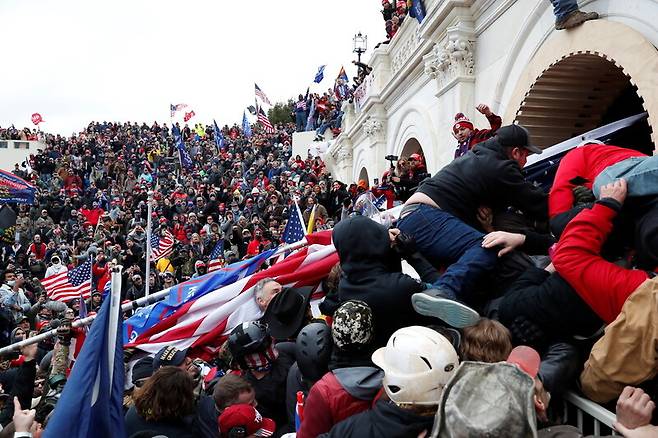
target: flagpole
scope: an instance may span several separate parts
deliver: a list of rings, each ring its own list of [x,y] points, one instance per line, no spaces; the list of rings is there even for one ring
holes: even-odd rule
[[[121,307],[122,312],[130,311],[148,305],[156,303],[169,295],[170,289],[166,289],[124,304]],[[0,349],[0,356],[9,352],[14,351],[29,345],[41,342],[41,341],[57,335],[57,328],[7,346]],[[310,243],[305,238],[297,242],[283,246],[275,251],[268,260],[276,257],[283,253],[296,250],[306,246]],[[118,266],[114,268],[111,282],[112,295],[116,287],[119,294],[121,289],[121,266]],[[93,315],[73,322],[72,328],[87,326],[91,324],[97,315]],[[120,269],[116,271],[117,267]]]
[[[151,246],[152,226],[152,211],[153,191],[149,190],[147,194],[148,198],[147,199],[147,227],[146,238],[147,242],[146,251],[146,257],[145,280],[145,297],[149,297],[150,285],[150,270],[151,254],[152,250]]]

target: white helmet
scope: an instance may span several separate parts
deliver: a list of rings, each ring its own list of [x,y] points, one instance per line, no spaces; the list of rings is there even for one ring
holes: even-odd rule
[[[432,405],[439,403],[444,388],[458,367],[459,361],[456,351],[447,338],[434,330],[419,326],[411,326],[398,329],[389,339],[386,347],[380,348],[373,353],[372,359],[375,364],[384,370],[383,386],[390,399],[397,404]]]

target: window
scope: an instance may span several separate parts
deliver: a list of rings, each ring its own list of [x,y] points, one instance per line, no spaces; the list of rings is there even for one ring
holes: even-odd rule
[[[21,141],[14,141],[14,148],[17,149],[29,149],[29,142]]]
[[[0,148],[4,148],[4,149],[8,148],[8,141],[0,141]]]

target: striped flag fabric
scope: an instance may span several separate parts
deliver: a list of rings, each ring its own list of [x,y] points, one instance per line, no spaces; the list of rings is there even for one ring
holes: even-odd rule
[[[168,289],[168,295],[164,300],[146,307],[138,308],[132,317],[124,322],[124,343],[133,341],[164,319],[172,315],[180,308],[190,301],[194,300],[255,273],[268,258],[275,253],[276,249],[264,251],[264,252],[252,258],[234,263],[215,272],[191,279]]]
[[[182,110],[183,109],[187,107],[187,104],[181,103],[183,104],[170,104],[170,112],[172,119],[175,115],[176,111]]]
[[[244,322],[258,319],[263,315],[254,298],[254,289],[259,280],[268,277],[273,278],[283,286],[294,287],[312,286],[317,287],[312,297],[312,307],[318,304],[318,300],[323,294],[317,288],[339,259],[333,244],[326,245],[312,245],[305,248],[267,269],[256,273],[184,304],[174,313],[158,323],[126,345],[126,348],[134,347],[147,352],[154,353],[164,346],[174,346],[179,349],[191,348],[190,354],[205,359],[210,359],[234,327]]]
[[[212,272],[221,268],[223,264],[223,258],[224,240],[220,238],[213,249],[210,254],[207,271]]]
[[[86,261],[74,269],[44,278],[41,283],[46,291],[48,297],[52,300],[66,302],[78,298],[82,295],[87,300],[91,295],[91,280],[92,262],[90,256]]]
[[[259,98],[265,103],[271,106],[272,105],[270,101],[265,94],[255,82],[255,95]]]
[[[275,130],[262,108],[259,108],[258,114],[257,117],[258,122],[262,125],[265,130],[266,133],[273,133],[276,131]]]
[[[157,231],[153,230],[151,234],[151,261],[156,261],[173,253],[173,248],[175,240],[173,235],[165,228],[159,236]]]
[[[305,232],[304,225],[301,212],[297,203],[295,201],[295,208],[290,208],[290,215],[283,234],[282,239],[285,243],[292,244],[301,241],[305,236]]]

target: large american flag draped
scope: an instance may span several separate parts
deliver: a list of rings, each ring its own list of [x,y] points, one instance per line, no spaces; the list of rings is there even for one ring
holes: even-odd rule
[[[273,133],[276,131],[275,130],[262,108],[259,108],[258,114],[257,117],[258,121],[264,128],[266,133]]]
[[[163,257],[165,257],[172,254],[175,240],[174,237],[169,230],[165,229],[161,231],[160,235],[158,235],[158,231],[154,229],[151,234],[151,260],[156,261]]]
[[[331,240],[331,231],[325,231],[306,237],[312,245],[301,250],[269,268],[239,280],[186,303],[175,312],[126,344],[126,348],[135,347],[147,352],[154,353],[164,346],[170,345],[180,349],[191,348],[191,355],[209,359],[217,350],[234,327],[244,322],[258,319],[263,315],[254,298],[254,287],[259,280],[268,277],[274,278],[283,286],[297,287],[310,286],[317,287],[338,261],[338,256]],[[317,288],[312,298],[316,304],[322,293]]]
[[[65,302],[82,296],[87,300],[91,295],[91,278],[92,262],[90,256],[86,261],[74,269],[44,278],[41,283],[46,291],[48,297],[52,300]]]
[[[259,98],[265,103],[269,105],[272,105],[270,101],[265,94],[259,87],[255,82],[255,95]]]

